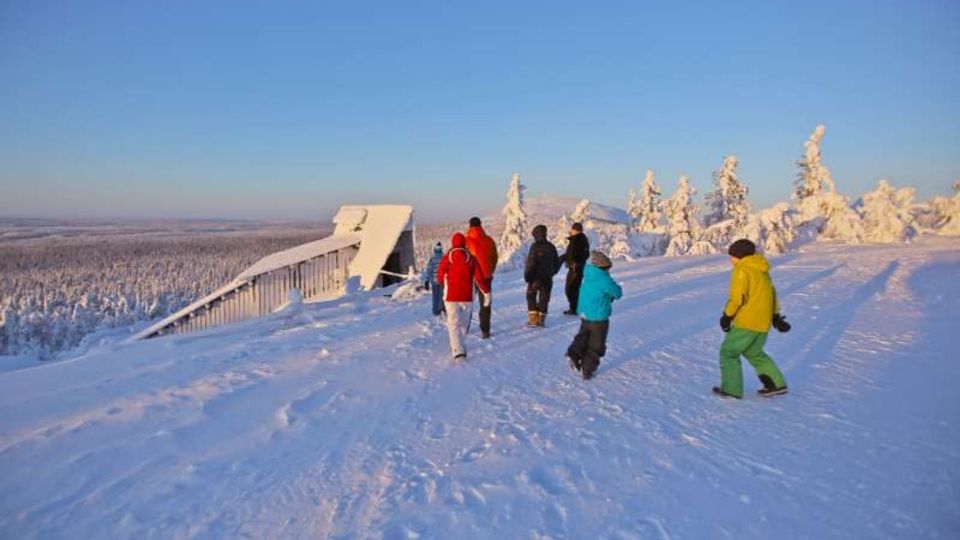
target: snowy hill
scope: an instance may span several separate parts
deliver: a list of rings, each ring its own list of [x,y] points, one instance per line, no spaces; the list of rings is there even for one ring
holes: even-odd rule
[[[564,216],[570,216],[582,199],[558,196],[550,194],[542,194],[525,199],[525,208],[531,224],[552,224]],[[629,223],[629,217],[624,209],[592,202],[586,215],[597,220],[620,223]],[[493,214],[484,219],[485,224],[489,222],[499,230],[503,220],[501,214]]]
[[[518,273],[506,274],[496,283],[492,341],[470,338],[470,360],[458,365],[449,360],[445,329],[429,316],[428,298],[394,301],[374,293],[213,331],[93,350],[81,358],[0,374],[0,538],[723,538],[947,538],[959,531],[960,405],[954,385],[960,370],[954,350],[960,310],[960,242],[941,238],[883,247],[853,247],[821,244],[773,259],[773,275],[794,331],[771,336],[767,349],[784,370],[792,393],[775,399],[720,400],[708,391],[719,380],[716,353],[722,335],[717,326],[730,271],[726,256],[650,258],[614,266],[626,294],[614,307],[608,354],[595,380],[582,382],[568,368],[562,354],[578,322],[553,314],[546,329],[525,329],[524,291]],[[748,366],[745,380],[757,383]]]

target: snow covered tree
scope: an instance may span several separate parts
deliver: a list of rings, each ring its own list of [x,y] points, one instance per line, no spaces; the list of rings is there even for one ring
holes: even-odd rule
[[[822,124],[817,126],[805,144],[805,154],[797,163],[800,168],[795,184],[794,193],[794,200],[798,202],[818,194],[825,190],[831,192],[835,192],[835,184],[827,167],[823,164],[821,156],[821,146],[826,127]]]
[[[631,230],[635,230],[639,222],[642,215],[639,198],[636,190],[630,188],[628,196],[627,208],[626,209],[630,219],[630,224]]]
[[[586,221],[588,214],[590,203],[589,199],[582,199],[575,208],[571,216],[572,222],[578,222],[582,223]]]
[[[627,211],[630,218],[630,226],[627,238],[632,255],[641,257],[662,255],[666,247],[665,231],[663,225],[663,204],[661,200],[661,188],[656,182],[653,170],[647,170],[645,178],[640,191],[630,190]]]
[[[906,241],[916,234],[912,226],[913,218],[911,210],[915,193],[913,188],[894,188],[885,180],[880,180],[877,188],[873,191],[864,195],[861,210],[865,240],[871,242],[890,243]]]
[[[643,233],[662,232],[661,187],[656,183],[653,170],[647,170],[646,175],[639,196],[634,207],[630,213],[634,232]]]
[[[864,234],[863,225],[860,215],[848,205],[846,198],[836,193],[823,194],[821,202],[823,208],[827,208],[829,216],[822,223],[819,228],[819,235],[818,239],[838,241],[853,244],[864,242]]]
[[[697,191],[690,185],[687,176],[680,176],[677,192],[665,203],[666,214],[668,243],[665,255],[671,256],[689,255],[700,234],[700,225],[698,217],[699,209],[692,200]]]
[[[825,125],[818,125],[805,144],[805,154],[797,163],[800,169],[795,182],[793,197],[796,208],[796,218],[801,236],[855,243],[863,242],[863,229],[859,214],[850,208],[848,199],[836,192],[836,186],[828,168],[824,165],[821,154],[821,147],[825,131]]]
[[[744,236],[754,241],[758,249],[769,254],[781,254],[789,251],[790,247],[796,236],[793,214],[788,204],[783,201],[770,208],[762,210],[756,214],[752,215],[744,232]]]
[[[739,180],[736,170],[738,163],[736,156],[725,156],[722,168],[713,173],[714,183],[714,190],[706,195],[707,211],[704,217],[705,225],[709,226],[723,221],[732,220],[734,229],[740,231],[745,227],[749,216],[750,208],[747,198],[749,189]]]
[[[960,180],[956,180],[952,186],[955,191],[953,197],[936,196],[926,203],[915,207],[913,210],[916,228],[936,234],[952,236],[960,235]]]
[[[603,237],[605,245],[603,247],[606,254],[613,260],[633,260],[632,254],[633,248],[630,241],[629,228],[628,224],[611,224],[604,227],[604,232]]]
[[[502,260],[506,265],[515,264],[511,261],[521,249],[526,239],[526,227],[528,218],[525,210],[524,197],[523,193],[526,188],[520,181],[519,173],[513,173],[507,194],[507,201],[502,210],[505,222],[498,249]]]
[[[944,218],[944,223],[941,229],[940,233],[955,236],[960,236],[960,180],[956,180],[952,186],[955,192],[943,214]]]
[[[550,241],[562,252],[566,247],[570,229],[571,229],[573,222],[567,214],[563,214],[555,222],[548,227],[548,233]]]

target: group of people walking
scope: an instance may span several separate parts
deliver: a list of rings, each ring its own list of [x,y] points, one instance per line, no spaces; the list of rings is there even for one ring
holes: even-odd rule
[[[555,275],[566,265],[565,294],[569,305],[563,314],[580,317],[580,327],[566,351],[569,365],[585,379],[592,379],[605,353],[613,302],[623,296],[622,288],[611,276],[612,261],[600,251],[592,251],[581,224],[575,222],[571,228],[565,252],[561,255],[549,239],[545,225],[537,225],[532,231],[533,240],[525,259],[524,270],[529,327],[545,327]],[[750,240],[742,239],[731,244],[728,251],[733,268],[728,299],[719,324],[726,335],[719,353],[721,384],[713,388],[714,393],[724,397],[740,398],[744,395],[740,357],[744,356],[754,368],[763,386],[758,393],[764,397],[787,393],[786,382],[775,362],[763,350],[771,325],[781,332],[789,331],[791,326],[781,314],[774,287],[769,275],[769,265]],[[467,356],[466,339],[470,327],[475,295],[479,300],[479,316],[481,339],[491,338],[492,291],[494,274],[499,259],[496,243],[484,230],[480,218],[472,217],[466,234],[458,232],[452,236],[450,249],[446,251],[437,243],[427,267],[426,286],[432,289],[432,310],[435,317],[445,313],[452,357],[463,360]]]

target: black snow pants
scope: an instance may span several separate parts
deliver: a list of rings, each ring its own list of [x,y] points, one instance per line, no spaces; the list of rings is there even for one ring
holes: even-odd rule
[[[566,279],[565,290],[566,296],[568,300],[570,310],[576,313],[580,288],[583,278],[583,269],[572,268],[568,270]]]
[[[581,320],[580,330],[567,350],[567,355],[579,365],[583,373],[591,375],[595,372],[600,363],[600,359],[606,353],[606,342],[609,329],[609,321],[591,321]]]
[[[548,311],[548,307],[551,295],[552,285],[552,280],[537,280],[528,284],[527,289],[527,299],[528,311],[534,311],[546,314]]]
[[[479,302],[478,316],[479,320],[479,325],[482,335],[489,335],[491,330],[491,322],[492,306],[484,306],[483,294],[478,287],[475,286],[475,295]],[[487,284],[492,293],[492,280]]]

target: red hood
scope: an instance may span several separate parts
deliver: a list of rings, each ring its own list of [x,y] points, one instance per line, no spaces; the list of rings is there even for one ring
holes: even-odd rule
[[[453,248],[464,248],[466,244],[465,236],[461,233],[457,232],[452,236],[451,240],[451,244]]]

